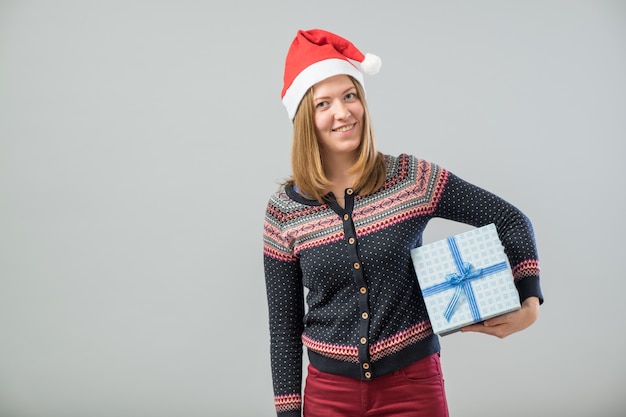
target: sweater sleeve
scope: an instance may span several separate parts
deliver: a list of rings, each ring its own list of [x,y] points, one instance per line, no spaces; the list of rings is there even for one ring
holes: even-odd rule
[[[517,208],[500,197],[492,193],[463,180],[448,171],[446,181],[439,201],[433,215],[479,227],[489,224],[494,223],[511,266],[515,283],[522,301],[531,296],[537,296],[542,304],[543,297],[540,285],[538,254],[532,225],[528,217]]]
[[[282,225],[280,212],[271,201],[268,205],[264,227],[264,267],[269,317],[271,366],[275,406],[278,417],[300,417],[302,405],[301,389],[302,385],[302,339],[304,308],[304,294],[299,263]]]

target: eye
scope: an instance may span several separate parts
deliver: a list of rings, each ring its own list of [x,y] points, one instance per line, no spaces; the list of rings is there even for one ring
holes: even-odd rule
[[[357,99],[358,98],[356,93],[354,92],[349,92],[351,93],[347,93],[344,98],[344,101],[352,101]]]
[[[321,110],[327,107],[328,107],[329,103],[326,101],[322,101],[318,103],[317,103],[315,107],[317,109]]]

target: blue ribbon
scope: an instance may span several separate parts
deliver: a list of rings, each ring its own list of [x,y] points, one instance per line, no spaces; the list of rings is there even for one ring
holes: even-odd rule
[[[455,262],[458,272],[446,274],[446,281],[423,290],[424,297],[430,296],[442,291],[450,289],[456,289],[443,315],[449,322],[458,304],[461,293],[464,292],[468,301],[470,309],[473,318],[477,323],[481,319],[477,304],[471,284],[472,280],[480,278],[486,275],[501,271],[507,269],[509,264],[502,262],[483,268],[476,269],[469,263],[463,261],[454,237],[448,237],[447,242]]]

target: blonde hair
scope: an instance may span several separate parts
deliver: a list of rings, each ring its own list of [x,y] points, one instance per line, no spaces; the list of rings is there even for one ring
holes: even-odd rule
[[[292,171],[292,176],[285,184],[297,185],[300,193],[325,204],[324,196],[330,191],[331,182],[324,173],[324,163],[315,131],[314,120],[315,108],[313,98],[313,87],[311,87],[302,99],[293,120],[293,138],[291,155]],[[357,91],[358,96],[364,108],[362,140],[358,150],[357,158],[349,173],[357,175],[357,180],[353,187],[360,195],[367,195],[373,193],[381,188],[386,178],[386,168],[383,155],[376,148],[372,126],[363,88],[353,77],[349,76]]]

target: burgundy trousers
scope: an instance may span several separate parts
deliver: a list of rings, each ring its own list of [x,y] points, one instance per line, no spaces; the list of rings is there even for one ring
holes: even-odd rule
[[[322,372],[309,365],[304,394],[303,413],[304,417],[449,417],[439,354],[436,353],[395,372],[367,381]]]

